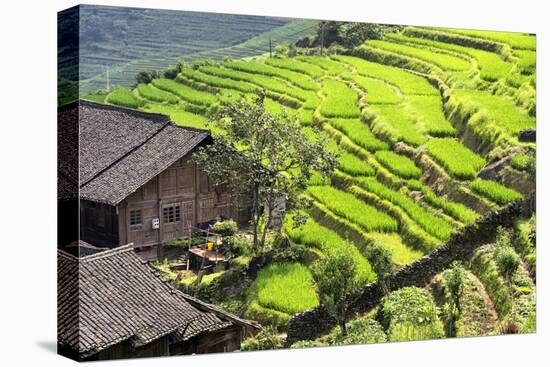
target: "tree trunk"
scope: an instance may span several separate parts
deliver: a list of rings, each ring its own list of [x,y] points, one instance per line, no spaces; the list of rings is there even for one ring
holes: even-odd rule
[[[252,250],[255,252],[257,248],[258,242],[258,235],[257,231],[258,223],[258,219],[257,215],[258,209],[258,187],[256,186],[253,191],[252,208],[252,217],[253,233],[253,237]]]
[[[342,333],[342,334],[344,337],[347,336],[346,320],[342,317],[340,321],[340,325]]]
[[[454,306],[453,308],[451,304],[450,306],[449,315],[449,337],[454,337],[455,332],[454,331],[455,326],[454,325]]]
[[[263,249],[265,244],[266,236],[268,229],[271,224],[272,220],[272,213],[271,215],[272,209],[272,205],[270,202],[268,205],[268,216],[265,224],[264,227],[260,244],[260,249],[264,250]]]

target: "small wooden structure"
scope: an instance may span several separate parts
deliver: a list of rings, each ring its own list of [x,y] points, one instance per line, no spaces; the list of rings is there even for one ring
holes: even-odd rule
[[[211,268],[216,266],[220,263],[227,263],[227,259],[225,256],[214,250],[206,250],[199,247],[189,249],[189,269],[198,272],[207,268]]]
[[[217,307],[185,294],[166,283],[127,245],[113,249],[100,251],[90,255],[77,257],[58,249],[58,352],[78,361],[162,356],[197,353],[228,352],[238,349],[242,339],[253,334],[259,329],[259,325],[251,321],[244,320]]]

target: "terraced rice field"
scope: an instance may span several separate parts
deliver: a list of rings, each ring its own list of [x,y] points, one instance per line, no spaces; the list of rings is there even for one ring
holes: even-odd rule
[[[469,179],[473,179],[477,173],[485,164],[485,160],[477,154],[471,151],[459,142],[458,140],[450,138],[433,138],[426,145],[427,152],[438,161],[438,163],[447,169],[450,174],[459,179],[467,180]]]
[[[214,135],[225,133],[207,123],[210,113],[220,105],[241,97],[250,98],[260,89],[266,91],[265,109],[271,113],[285,112],[299,120],[307,136],[312,136],[312,126],[318,127],[329,135],[328,149],[339,153],[339,166],[332,180],[313,179],[306,195],[313,199],[312,216],[303,227],[295,228],[286,219],[284,230],[292,242],[303,245],[318,256],[326,256],[345,247],[351,247],[359,268],[359,279],[365,283],[376,279],[371,266],[364,255],[364,249],[376,241],[389,250],[396,265],[403,266],[428,253],[451,237],[454,232],[480,218],[484,211],[472,203],[473,198],[495,208],[522,197],[523,193],[501,182],[477,179],[478,172],[505,151],[517,152],[518,157],[525,156],[524,148],[535,148],[533,143],[520,143],[517,138],[518,131],[535,127],[535,117],[525,106],[534,104],[534,83],[524,79],[537,72],[533,37],[523,35],[509,38],[497,32],[443,30],[409,27],[401,34],[389,34],[384,41],[366,41],[366,47],[396,56],[384,64],[352,55],[323,57],[303,55],[287,59],[236,60],[183,68],[176,80],[158,79],[147,85],[139,84],[134,91],[118,88],[105,97],[105,102],[169,115],[174,122],[188,126],[213,129]],[[286,323],[292,314],[318,304],[314,289],[303,285],[311,280],[308,265],[297,263],[263,269],[250,294],[250,310],[255,317],[264,317],[271,312],[274,319]],[[454,37],[474,37],[477,41],[506,43],[513,50],[507,57],[496,47],[494,51],[462,45]],[[415,63],[435,66],[428,75],[405,68]],[[452,182],[451,188],[466,194],[456,195],[438,182]],[[522,157],[511,160],[515,172],[521,164]],[[521,87],[510,86],[509,79],[519,80]]]

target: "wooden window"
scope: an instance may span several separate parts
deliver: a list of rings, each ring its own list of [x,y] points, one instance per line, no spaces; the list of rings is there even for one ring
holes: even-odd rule
[[[132,209],[134,210],[130,210],[129,221],[130,219],[130,226],[141,226],[142,224],[142,210],[140,209]]]
[[[180,211],[180,206],[178,205],[170,205],[172,206],[167,206],[163,208],[163,222],[166,223],[171,223],[180,222],[181,218]]]

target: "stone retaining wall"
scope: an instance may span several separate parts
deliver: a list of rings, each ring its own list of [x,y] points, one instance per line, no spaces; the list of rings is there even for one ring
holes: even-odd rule
[[[428,283],[435,275],[448,268],[451,263],[456,260],[466,261],[479,246],[494,241],[496,230],[498,226],[510,227],[520,215],[529,215],[534,208],[532,199],[512,203],[498,210],[490,213],[472,224],[463,228],[448,241],[429,254],[414,262],[404,267],[388,278],[387,286],[390,292],[408,286],[417,286],[421,287]],[[289,323],[287,335],[287,347],[299,340],[312,340],[330,331],[336,325],[336,321],[329,313],[322,305],[293,316]],[[361,293],[348,310],[348,318],[352,317],[357,313],[364,313],[375,307],[385,295],[379,283],[372,283],[365,286]]]

